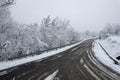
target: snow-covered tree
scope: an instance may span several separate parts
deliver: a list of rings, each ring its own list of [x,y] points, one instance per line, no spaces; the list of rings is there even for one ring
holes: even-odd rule
[[[8,51],[7,48],[8,47],[10,43],[9,38],[9,33],[8,33],[10,28],[12,28],[10,26],[12,22],[12,20],[10,16],[9,5],[11,5],[13,2],[13,0],[0,0],[0,60],[7,57],[8,55],[6,52]]]
[[[3,4],[4,5],[0,4],[2,7],[0,7],[0,60],[8,59],[9,58],[16,57],[34,52],[45,50],[52,48],[59,47],[69,44],[79,41],[78,36],[77,38],[78,33],[77,33],[72,29],[70,25],[69,20],[63,20],[57,17],[53,19],[49,18],[51,17],[49,15],[48,17],[43,19],[41,25],[40,25],[37,23],[28,25],[22,24],[17,24],[17,22],[13,21],[11,17],[10,18],[10,13],[8,5],[12,3],[11,2],[14,0],[10,0],[10,2],[11,3],[4,2],[3,0]]]
[[[115,35],[120,36],[120,25],[118,24],[107,24],[105,28],[100,32],[100,36],[103,38],[105,38],[109,36],[110,35]]]
[[[57,47],[66,45],[72,43],[76,41],[79,41],[75,39],[77,39],[77,36],[74,35],[78,34],[72,29],[70,25],[69,20],[63,20],[57,17],[53,19],[49,18],[51,17],[49,15],[48,17],[43,19],[41,26],[42,41],[48,44],[49,48]]]

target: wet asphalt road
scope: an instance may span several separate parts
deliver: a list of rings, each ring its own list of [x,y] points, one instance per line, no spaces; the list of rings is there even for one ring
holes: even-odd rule
[[[54,79],[55,80],[120,80],[120,74],[119,74],[115,72],[111,69],[106,66],[98,61],[94,56],[94,52],[92,50],[94,39],[89,39],[74,47],[68,50],[50,57],[47,58],[41,61],[37,60],[38,61],[35,61],[25,64],[5,70],[0,72],[0,74],[2,73],[0,76],[0,80],[43,80],[55,71],[58,70],[58,72]],[[5,71],[5,74],[3,74],[4,73]]]

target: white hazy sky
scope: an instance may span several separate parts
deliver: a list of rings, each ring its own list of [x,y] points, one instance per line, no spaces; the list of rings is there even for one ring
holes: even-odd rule
[[[12,14],[12,15],[16,21],[18,21],[20,23],[25,23],[27,24],[35,22],[40,22],[43,18],[48,16],[49,15],[53,16],[51,17],[55,17],[57,16],[64,19],[64,18],[69,19],[72,26],[73,27],[78,31],[83,31],[87,30],[94,31],[98,31],[102,29],[106,25],[104,24],[111,23],[120,23],[120,0],[16,0],[16,4],[11,8]]]

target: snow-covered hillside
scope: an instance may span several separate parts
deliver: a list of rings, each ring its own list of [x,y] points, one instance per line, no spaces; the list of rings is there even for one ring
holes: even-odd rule
[[[114,60],[117,61],[119,64],[120,62],[120,61],[115,58],[119,56],[120,56],[120,37],[116,36],[111,36],[107,38],[102,40],[96,40],[94,46],[93,50],[95,53],[95,57],[100,61],[107,66],[120,73],[120,65],[115,64]],[[102,46],[104,49],[104,50],[100,47]],[[106,53],[107,51],[108,55]],[[111,59],[112,57],[113,59],[113,60]]]
[[[109,54],[113,59],[117,60],[116,57],[120,56],[120,37],[116,36],[112,36],[110,37],[109,37],[103,40],[99,40],[99,42],[103,47]]]

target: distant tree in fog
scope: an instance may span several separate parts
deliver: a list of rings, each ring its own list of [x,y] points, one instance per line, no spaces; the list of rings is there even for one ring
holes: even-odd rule
[[[105,37],[109,36],[110,35],[115,35],[120,36],[120,25],[118,24],[107,24],[105,28],[102,30],[101,29],[100,36]]]

